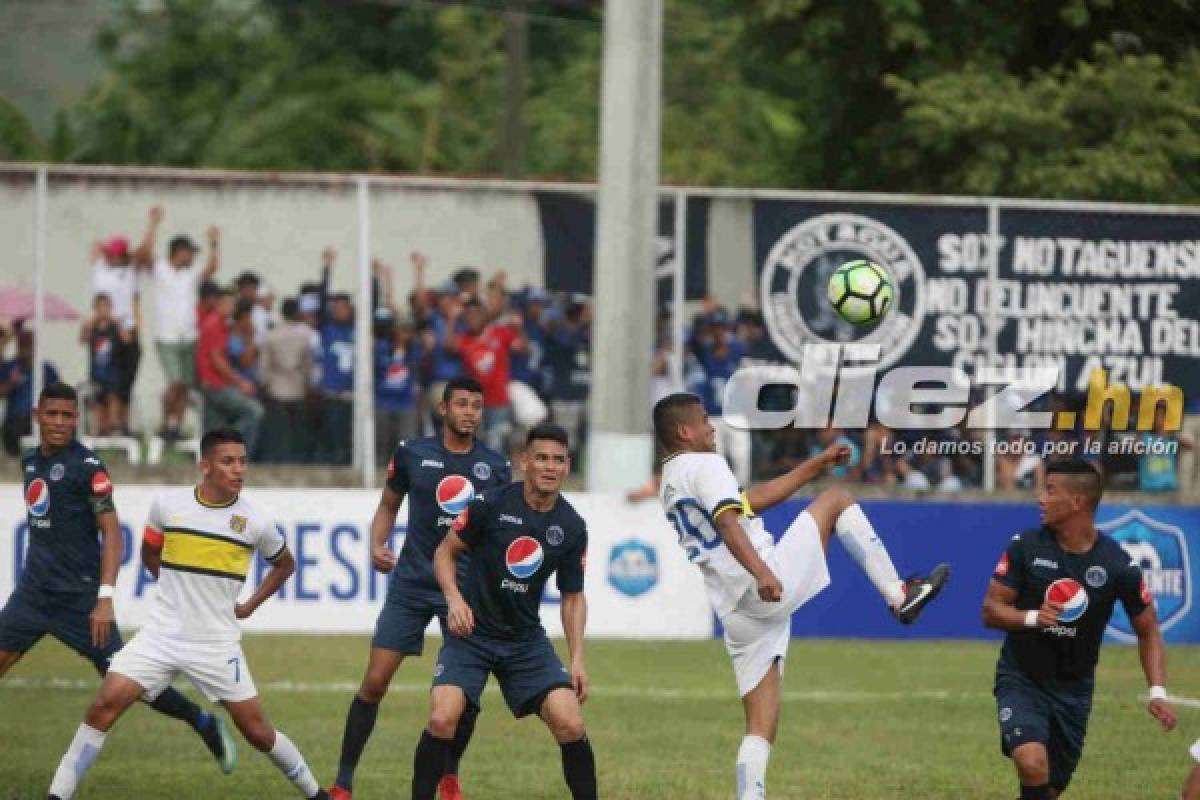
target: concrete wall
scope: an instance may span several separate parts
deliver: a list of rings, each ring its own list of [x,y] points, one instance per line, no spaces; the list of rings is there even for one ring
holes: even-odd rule
[[[275,178],[270,176],[81,168],[51,172],[48,200],[47,287],[83,314],[91,307],[90,245],[95,240],[122,233],[135,244],[141,239],[149,207],[159,203],[167,210],[157,246],[161,254],[170,236],[183,232],[202,242],[208,225],[217,225],[222,231],[222,261],[217,280],[228,281],[247,268],[259,272],[273,287],[279,300],[319,274],[319,255],[324,246],[333,246],[339,254],[332,281],[335,288],[354,290],[357,272],[357,202],[354,182],[326,176]],[[371,192],[371,253],[394,265],[396,297],[402,303],[413,282],[407,254],[416,248],[431,257],[427,280],[435,286],[462,265],[476,265],[486,273],[506,269],[511,286],[542,283],[542,242],[536,206],[529,192],[501,188],[468,190],[433,186],[407,187],[394,183],[374,186]],[[0,172],[0,235],[6,256],[0,262],[0,285],[34,284],[34,184],[31,170],[9,168]],[[162,376],[151,342],[155,325],[152,302],[144,302],[143,363],[135,389],[135,425],[157,425]],[[81,382],[86,376],[86,353],[77,340],[77,323],[53,323],[45,340],[47,357],[59,367],[68,382]]]

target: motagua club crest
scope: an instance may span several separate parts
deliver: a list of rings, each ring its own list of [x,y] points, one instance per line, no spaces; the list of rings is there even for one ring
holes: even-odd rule
[[[925,271],[918,257],[906,240],[885,224],[859,214],[831,213],[812,217],[791,228],[774,244],[765,261],[760,278],[760,302],[770,337],[782,353],[795,363],[800,363],[805,344],[851,342],[880,344],[882,356],[876,368],[890,367],[909,350],[920,330],[925,311],[923,294]],[[839,317],[827,301],[826,289],[830,276],[842,263],[862,258],[886,268],[897,291],[893,308],[880,322],[870,326],[854,326]]]
[[[1192,604],[1192,576],[1185,532],[1178,526],[1156,519],[1139,510],[1134,509],[1112,520],[1096,524],[1097,528],[1115,539],[1142,571],[1145,589],[1153,598],[1161,630],[1165,633],[1187,616]],[[1118,602],[1106,632],[1117,639],[1131,642],[1136,640],[1136,636],[1122,606]]]

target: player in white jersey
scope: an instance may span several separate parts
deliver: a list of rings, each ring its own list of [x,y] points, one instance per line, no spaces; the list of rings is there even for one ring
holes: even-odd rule
[[[755,515],[790,498],[798,489],[849,457],[849,449],[837,444],[780,477],[743,489],[715,447],[715,431],[698,396],[677,392],[658,401],[653,412],[656,439],[664,456],[659,499],[689,558],[701,570],[712,607],[721,622],[745,711],[746,733],[736,759],[737,800],[765,799],[765,773],[778,722],[783,669],[791,633],[791,614],[831,582],[824,553],[834,533],[871,580],[899,621],[910,625],[948,580],[949,565],[939,565],[927,576],[901,580],[883,544],[850,493],[839,487],[821,492],[793,522],[777,544]]]
[[[202,481],[194,488],[164,491],[154,499],[143,537],[142,555],[145,565],[160,580],[148,624],[116,654],[96,698],[59,765],[48,794],[51,799],[68,800],[99,753],[109,730],[129,707],[141,697],[152,700],[182,672],[210,701],[220,701],[247,740],[270,758],[306,798],[328,800],[295,745],[266,718],[241,648],[239,619],[245,619],[276,592],[294,571],[295,563],[272,516],[240,495],[246,466],[246,449],[241,433],[227,427],[206,433],[201,442]],[[237,601],[256,551],[273,566],[246,603]]]

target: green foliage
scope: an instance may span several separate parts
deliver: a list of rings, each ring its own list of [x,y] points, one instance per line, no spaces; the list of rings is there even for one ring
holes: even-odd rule
[[[0,97],[0,160],[21,161],[45,158],[47,149],[36,133],[30,122],[15,105]]]
[[[973,65],[961,72],[943,74],[918,83],[892,78],[888,82],[904,104],[905,144],[897,153],[900,169],[909,171],[912,184],[923,191],[963,191],[979,194],[1012,194],[1071,198],[1195,202],[1200,194],[1200,54],[1193,53],[1172,67],[1159,56],[1118,56],[1111,48],[1100,46],[1093,60],[1040,72],[1024,83],[989,66]]]
[[[680,184],[939,192],[1186,202],[1199,202],[1200,22],[1196,0],[1013,0],[1003,3],[936,0],[666,0],[661,170],[664,181]],[[458,3],[333,0],[119,0],[119,11],[95,42],[107,65],[80,101],[60,114],[49,142],[42,141],[13,105],[0,102],[0,158],[293,170],[366,170],[478,175],[517,174],[578,180],[595,178],[602,51],[600,0],[472,0]],[[505,45],[516,7],[527,9],[528,62],[522,64]],[[504,134],[512,114],[524,120],[524,147]],[[510,91],[508,76],[525,73],[525,93]]]

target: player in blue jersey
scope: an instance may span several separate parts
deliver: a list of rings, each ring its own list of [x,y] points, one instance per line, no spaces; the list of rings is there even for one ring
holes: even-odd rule
[[[1038,499],[1043,527],[1015,535],[996,567],[983,606],[984,625],[1007,632],[997,665],[994,688],[1003,753],[1015,762],[1022,800],[1051,800],[1065,792],[1081,756],[1092,702],[1095,669],[1104,632],[1116,603],[1121,601],[1137,637],[1142,668],[1150,688],[1149,713],[1168,731],[1177,723],[1165,690],[1165,652],[1153,602],[1139,568],[1116,541],[1096,531],[1093,519],[1104,489],[1100,474],[1084,460],[1051,463]]]
[[[24,453],[21,460],[29,530],[29,545],[24,568],[17,585],[0,614],[0,678],[47,633],[89,660],[102,676],[123,643],[116,626],[112,598],[122,555],[123,539],[113,500],[113,488],[103,461],[74,438],[79,415],[76,391],[65,384],[53,383],[42,389],[35,412],[40,432],[40,444]],[[188,723],[199,736],[227,774],[236,764],[236,748],[221,719],[204,711],[174,689],[168,688],[150,704],[155,710]]]
[[[456,521],[433,557],[436,577],[448,600],[450,636],[446,638],[435,666],[429,722],[415,751],[412,800],[433,800],[435,787],[454,757],[454,742],[463,719],[480,707],[482,692],[490,674],[496,675],[506,704],[517,718],[537,713],[559,743],[565,779],[573,800],[595,800],[597,793],[594,755],[585,731],[581,709],[589,688],[582,649],[587,607],[583,591],[587,544],[586,523],[559,491],[570,467],[567,433],[554,424],[542,423],[529,430],[523,462],[525,481],[482,492]],[[554,572],[561,595],[562,624],[570,656],[570,670],[562,666],[540,622],[539,610],[545,585]],[[456,563],[467,550],[471,553],[466,580],[456,574]]]
[[[422,654],[425,629],[436,616],[445,636],[447,606],[433,574],[432,556],[456,517],[479,491],[510,482],[510,466],[505,458],[475,440],[482,419],[483,389],[473,378],[457,377],[446,383],[439,411],[445,422],[440,436],[399,442],[389,463],[387,481],[371,524],[372,564],[379,572],[392,573],[385,602],[378,619],[365,674],[347,715],[336,781],[329,791],[333,800],[350,800],[353,775],[375,723],[379,704],[386,694],[392,677],[406,656]],[[461,800],[457,766],[474,728],[474,714],[462,725],[453,745],[454,758],[440,785],[441,800]],[[388,546],[398,510],[406,495],[408,499],[407,535],[398,558]],[[465,560],[458,565],[460,573],[465,572]]]

